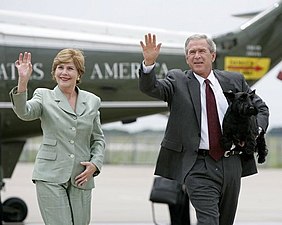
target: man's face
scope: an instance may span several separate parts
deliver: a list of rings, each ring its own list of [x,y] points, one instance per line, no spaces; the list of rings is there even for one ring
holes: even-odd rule
[[[212,69],[212,64],[214,61],[216,57],[216,53],[214,52],[210,52],[210,49],[208,44],[206,40],[205,39],[201,39],[199,40],[191,40],[188,44],[186,48],[186,62],[192,70],[192,71],[201,76],[205,78],[209,75]]]

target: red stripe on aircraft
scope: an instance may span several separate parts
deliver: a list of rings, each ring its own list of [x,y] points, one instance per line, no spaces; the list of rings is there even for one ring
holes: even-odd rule
[[[250,70],[259,71],[263,69],[262,67],[258,66],[253,67],[251,66],[229,66],[226,68],[230,69],[234,70],[232,69],[239,70]]]

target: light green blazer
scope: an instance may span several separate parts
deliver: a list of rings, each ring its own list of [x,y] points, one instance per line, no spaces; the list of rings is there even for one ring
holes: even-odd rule
[[[76,113],[71,107],[66,97],[60,90],[57,85],[53,90],[42,88],[36,89],[31,100],[27,100],[27,92],[21,93],[17,93],[17,87],[13,88],[10,93],[11,100],[13,105],[13,109],[19,118],[26,121],[40,119],[43,133],[43,140],[38,152],[35,162],[32,178],[34,180],[39,180],[56,183],[64,183],[71,179],[72,184],[76,187],[74,178],[85,169],[79,162],[88,161],[94,163],[100,172],[103,162],[105,147],[105,142],[103,133],[101,128],[99,107],[101,102],[100,98],[89,92],[81,90],[77,87],[78,95],[76,106]],[[85,185],[77,187],[84,189],[90,189],[95,187],[93,176]]]

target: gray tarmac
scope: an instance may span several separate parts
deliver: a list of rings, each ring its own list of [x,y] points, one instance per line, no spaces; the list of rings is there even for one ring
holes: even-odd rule
[[[100,175],[95,179],[96,187],[93,191],[91,224],[100,225],[153,225],[152,219],[151,202],[148,200],[153,180],[154,166],[126,165],[104,165]],[[282,225],[282,169],[267,169],[259,168],[259,174],[242,179],[242,185],[235,225]],[[24,200],[28,207],[28,215],[23,224],[28,225],[41,225],[43,224],[37,204],[35,189],[34,185],[31,181],[31,176],[33,167],[33,163],[18,163],[11,179],[5,179],[5,187],[1,193],[2,201],[10,197],[18,197]],[[169,213],[167,205],[163,204],[155,204],[156,217],[159,224],[165,225],[169,225]],[[191,219],[193,224],[196,224],[195,213],[193,207],[191,207]]]

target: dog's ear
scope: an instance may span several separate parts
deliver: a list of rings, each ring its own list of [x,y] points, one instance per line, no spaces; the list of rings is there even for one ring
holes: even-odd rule
[[[253,99],[255,94],[256,89],[255,91],[255,89],[249,93],[250,98]]]
[[[250,94],[250,95],[254,95],[256,90],[257,89],[255,89],[251,91]]]
[[[232,102],[233,101],[235,97],[235,93],[234,93],[230,90],[226,92],[223,92],[225,96],[228,100]]]

